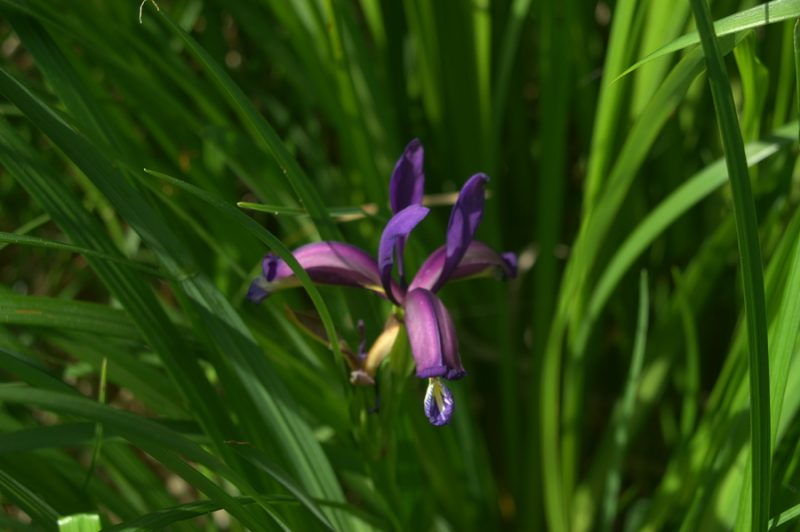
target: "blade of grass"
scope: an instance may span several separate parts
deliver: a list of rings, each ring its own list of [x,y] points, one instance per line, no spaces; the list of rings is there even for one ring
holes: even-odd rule
[[[583,205],[584,212],[590,212],[594,207],[598,194],[607,178],[608,167],[616,151],[614,147],[620,127],[619,118],[624,95],[626,91],[626,83],[613,82],[614,78],[631,59],[635,47],[637,27],[634,23],[634,14],[639,3],[633,0],[622,0],[616,3],[608,45],[603,68],[603,75],[591,143],[589,159],[586,174],[586,189]]]
[[[327,215],[324,204],[318,192],[305,175],[296,161],[289,153],[272,127],[256,110],[241,90],[225,72],[198,43],[181,28],[162,10],[159,17],[165,24],[186,46],[188,50],[203,67],[258,143],[271,153],[298,196],[299,201],[305,206],[318,229],[322,238],[326,240],[340,240],[340,234]]]
[[[614,419],[614,444],[612,456],[608,463],[608,467],[603,504],[603,513],[601,521],[601,529],[605,531],[611,530],[616,517],[621,481],[622,458],[628,446],[629,428],[635,406],[636,396],[640,383],[640,377],[646,348],[649,317],[649,297],[648,278],[646,270],[642,270],[640,276],[638,316],[632,358],[623,394]]]
[[[58,517],[58,512],[36,494],[30,490],[23,484],[4,471],[0,469],[0,493],[4,494],[16,503],[22,509],[44,530],[55,530]]]
[[[752,477],[749,499],[744,489],[742,501],[752,505],[750,512],[744,512],[743,519],[748,519],[751,530],[756,532],[766,530],[769,518],[770,488],[771,439],[769,389],[770,382],[766,308],[760,246],[758,238],[758,224],[750,186],[748,169],[740,130],[729,79],[722,59],[709,8],[704,0],[690,0],[706,59],[710,84],[719,127],[723,142],[734,201],[734,210],[741,261],[747,330],[750,383],[750,402]]]
[[[99,514],[76,514],[73,515],[62,517],[58,519],[58,526],[59,532],[99,532],[102,528]]]
[[[294,404],[283,383],[270,367],[241,318],[208,278],[198,274],[190,252],[178,237],[112,164],[40,101],[4,71],[0,69],[0,91],[8,97],[73,160],[157,254],[165,269],[177,278],[181,290],[176,294],[195,321],[196,330],[203,332],[219,354],[224,353],[226,357],[222,363],[230,364],[238,381],[229,385],[243,389],[253,401],[260,405],[256,410],[266,427],[271,429],[275,439],[311,493],[333,501],[342,500],[343,495],[328,460],[305,421],[296,413],[296,409],[285,406]],[[349,518],[331,510],[330,516],[346,528]],[[218,437],[213,440],[223,455],[230,455],[223,443],[226,438]],[[300,278],[313,290],[310,280]],[[294,267],[302,274],[302,269],[295,262]],[[287,249],[285,258],[293,260]],[[329,332],[330,337],[335,339],[335,332]],[[254,433],[253,438],[264,437]],[[275,246],[282,245],[275,239]],[[211,392],[206,398],[215,396]]]
[[[142,337],[131,321],[127,313],[101,304],[34,296],[3,295],[0,299],[0,323],[32,326],[60,328],[125,339],[140,341]]]
[[[12,244],[25,245],[69,252],[98,258],[108,261],[116,262],[150,275],[156,277],[163,277],[164,273],[153,267],[129,259],[90,249],[83,247],[38,237],[14,233],[0,232],[0,243],[6,244]]]
[[[728,35],[782,21],[800,16],[800,0],[774,0],[731,15],[715,22],[713,27],[717,36]],[[617,79],[625,76],[643,65],[661,57],[678,51],[701,42],[700,36],[696,31],[682,36],[668,44],[649,54],[622,72]]]

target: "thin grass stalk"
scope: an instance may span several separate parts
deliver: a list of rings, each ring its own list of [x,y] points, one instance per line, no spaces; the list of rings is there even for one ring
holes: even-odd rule
[[[726,157],[733,196],[734,210],[741,261],[748,343],[752,473],[751,497],[751,531],[764,531],[768,527],[770,496],[770,465],[771,461],[770,440],[769,367],[766,310],[761,254],[758,235],[758,226],[742,139],[728,75],[718,46],[709,8],[704,0],[690,0],[706,58],[709,80]]]

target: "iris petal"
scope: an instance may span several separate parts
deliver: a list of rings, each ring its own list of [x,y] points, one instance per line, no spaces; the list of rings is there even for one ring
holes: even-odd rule
[[[395,290],[392,286],[392,271],[396,246],[398,239],[405,238],[420,221],[426,217],[430,209],[417,205],[410,205],[393,216],[387,224],[381,236],[378,253],[378,265],[380,272],[380,278],[386,294],[391,301],[399,305],[403,297],[402,290]]]
[[[405,304],[405,321],[413,356],[416,364],[416,375],[421,378],[444,377],[448,379],[458,379],[466,374],[459,356],[454,324],[446,308],[436,295],[425,289],[416,289],[407,294]]]
[[[479,241],[473,240],[467,248],[460,262],[449,276],[449,280],[454,280],[496,274],[503,280],[516,277],[517,263],[516,254],[510,252],[499,254],[487,245]],[[423,288],[434,291],[434,287],[441,288],[443,283],[437,283],[442,273],[446,260],[446,246],[441,246],[430,255],[420,268],[409,287],[409,291],[419,288]]]
[[[421,205],[424,192],[424,183],[425,179],[423,169],[424,151],[421,143],[418,139],[414,139],[407,146],[396,164],[390,180],[390,202],[393,213],[397,213],[413,204]]]
[[[318,242],[303,246],[293,251],[293,255],[315,283],[362,287],[377,293],[385,297],[384,287],[375,259],[362,250],[349,244],[338,242]],[[262,275],[252,282],[247,297],[252,301],[258,303],[274,291],[300,285],[299,281],[286,262],[273,254],[269,254],[264,257],[262,265]],[[398,290],[395,284],[390,280],[387,289]]]
[[[485,174],[480,173],[474,175],[465,183],[460,192],[457,200],[452,209],[447,231],[445,261],[440,275],[432,289],[436,292],[444,284],[459,264],[474,236],[483,214],[485,199],[485,185],[489,179]]]

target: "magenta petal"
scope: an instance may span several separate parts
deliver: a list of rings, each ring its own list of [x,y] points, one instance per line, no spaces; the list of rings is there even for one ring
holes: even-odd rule
[[[498,253],[484,243],[473,240],[467,248],[460,262],[449,276],[449,280],[454,280],[494,274],[503,279],[516,277],[516,267],[517,259],[514,253]],[[443,283],[437,283],[441,275],[446,262],[446,246],[441,246],[430,255],[419,269],[410,286],[409,291],[419,288],[423,288],[433,291],[441,287]]]
[[[385,296],[376,260],[362,250],[349,244],[338,242],[318,242],[303,246],[293,251],[293,255],[315,283],[362,287]],[[262,265],[262,275],[252,282],[247,298],[255,302],[259,302],[276,290],[300,285],[299,281],[286,262],[273,254],[269,254],[264,257]],[[398,290],[396,286],[390,283],[390,289]]]
[[[412,204],[421,205],[424,192],[424,174],[423,169],[424,151],[421,143],[418,139],[414,139],[407,146],[396,164],[390,180],[390,203],[394,215]]]
[[[480,173],[474,175],[465,183],[451,212],[447,232],[445,261],[439,278],[432,290],[437,291],[447,280],[459,264],[468,247],[472,240],[483,215],[485,199],[485,185],[489,179],[485,174]]]
[[[390,300],[397,304],[401,304],[402,294],[399,289],[396,293],[392,288],[392,269],[394,262],[396,245],[399,239],[404,239],[413,229],[428,213],[430,209],[417,205],[410,205],[393,216],[386,225],[380,239],[378,254],[378,264],[380,271],[380,278],[385,292]]]
[[[416,289],[407,294],[405,304],[405,321],[413,356],[416,363],[416,375],[421,378],[444,377],[448,379],[458,379],[466,374],[460,360],[454,324],[444,305],[435,294],[425,289]]]

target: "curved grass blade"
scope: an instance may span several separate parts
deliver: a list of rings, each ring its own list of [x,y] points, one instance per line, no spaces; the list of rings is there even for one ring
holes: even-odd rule
[[[800,16],[800,0],[775,0],[751,8],[716,21],[713,26],[717,36],[729,35],[750,29],[779,22]],[[697,31],[679,37],[679,38],[649,54],[628,68],[616,78],[617,80],[623,77],[644,65],[654,60],[696,44],[700,43],[701,39]]]
[[[185,459],[198,464],[226,478],[244,492],[258,500],[259,496],[251,486],[215,456],[210,454],[199,445],[160,424],[133,414],[101,404],[81,396],[40,390],[26,386],[10,385],[0,385],[0,401],[5,401],[35,406],[58,413],[82,417],[104,425],[122,437],[146,451],[198,489],[221,504],[246,525],[256,530],[263,530],[266,526],[258,520],[257,514],[246,509],[214,482],[186,463]]]
[[[2,493],[12,500],[22,509],[40,526],[45,530],[55,530],[58,518],[58,514],[47,502],[42,500],[39,496],[30,490],[23,484],[4,471],[0,469],[0,493]]]
[[[227,203],[205,191],[191,184],[156,171],[145,169],[146,173],[171,184],[201,199],[241,226],[271,249],[286,262],[300,281],[303,287],[307,292],[322,320],[333,350],[336,363],[342,366],[344,358],[339,348],[338,336],[330,312],[315,285],[289,249],[274,235],[250,218]]]
[[[756,532],[766,530],[769,521],[771,452],[769,353],[765,296],[757,218],[751,190],[744,147],[729,79],[723,62],[708,5],[704,0],[691,0],[692,6],[706,59],[709,81],[725,152],[733,197],[738,240],[741,260],[749,359],[752,482],[748,501],[747,490],[743,490],[742,502],[752,505],[750,512],[743,512],[742,519],[751,512],[750,529]]]
[[[87,248],[70,244],[38,237],[14,233],[0,232],[0,243],[9,244],[25,245],[69,252],[119,263],[155,277],[163,277],[165,274],[157,269],[147,265],[122,257],[116,256]]]
[[[257,111],[242,91],[228,75],[198,43],[161,10],[160,17],[167,26],[186,46],[188,50],[205,69],[257,142],[271,153],[298,196],[301,203],[308,211],[324,240],[340,240],[340,234],[327,215],[324,204],[318,192],[309,181],[297,162],[290,154],[272,127]]]
[[[237,381],[227,385],[240,387],[258,406],[256,413],[269,430],[311,494],[335,501],[343,500],[343,494],[328,460],[304,419],[298,415],[284,384],[272,369],[240,317],[227,300],[198,269],[185,245],[148,203],[143,195],[129,184],[117,169],[83,137],[77,134],[63,120],[5,71],[0,68],[0,91],[16,104],[35,125],[43,130],[50,138],[91,180],[158,256],[165,269],[176,278],[180,289],[177,294],[196,322],[196,328],[204,332],[217,350],[226,354],[225,362],[231,364]],[[212,441],[220,452],[235,461],[218,431]],[[335,510],[328,514],[345,529],[350,519]],[[212,391],[198,399],[207,407],[219,407],[207,398],[216,397]],[[290,254],[274,236],[270,235],[278,249]],[[205,417],[198,414],[198,421],[205,423]],[[230,207],[238,216],[247,217]],[[207,382],[203,376],[195,379]],[[306,277],[306,287],[311,284]]]
[[[728,178],[724,160],[720,159],[690,178],[652,210],[648,216],[642,220],[618,248],[594,286],[587,312],[576,344],[582,349],[588,339],[591,330],[606,302],[626,273],[636,260],[670,225],[691,208],[725,184]],[[797,128],[797,123],[792,123],[777,130],[765,140],[751,143],[746,147],[747,165],[753,166],[767,159],[795,141],[793,136]]]
[[[276,480],[290,492],[302,504],[328,528],[333,530],[332,526],[322,511],[310,496],[291,479],[277,464],[273,463],[264,453],[253,447],[235,447],[234,450],[241,456],[245,458],[248,462],[259,470],[263,471]]]
[[[649,303],[648,280],[647,271],[643,270],[640,276],[640,287],[638,315],[633,353],[624,391],[614,421],[614,445],[612,455],[608,465],[603,506],[603,517],[601,521],[601,529],[605,531],[612,530],[613,522],[616,517],[621,479],[622,458],[628,445],[629,433],[629,428],[635,408],[636,396],[640,383],[640,379],[646,347],[649,316]]]
[[[0,323],[22,325],[60,328],[132,340],[140,340],[141,336],[131,321],[126,312],[99,304],[35,296],[4,295],[0,300]]]

